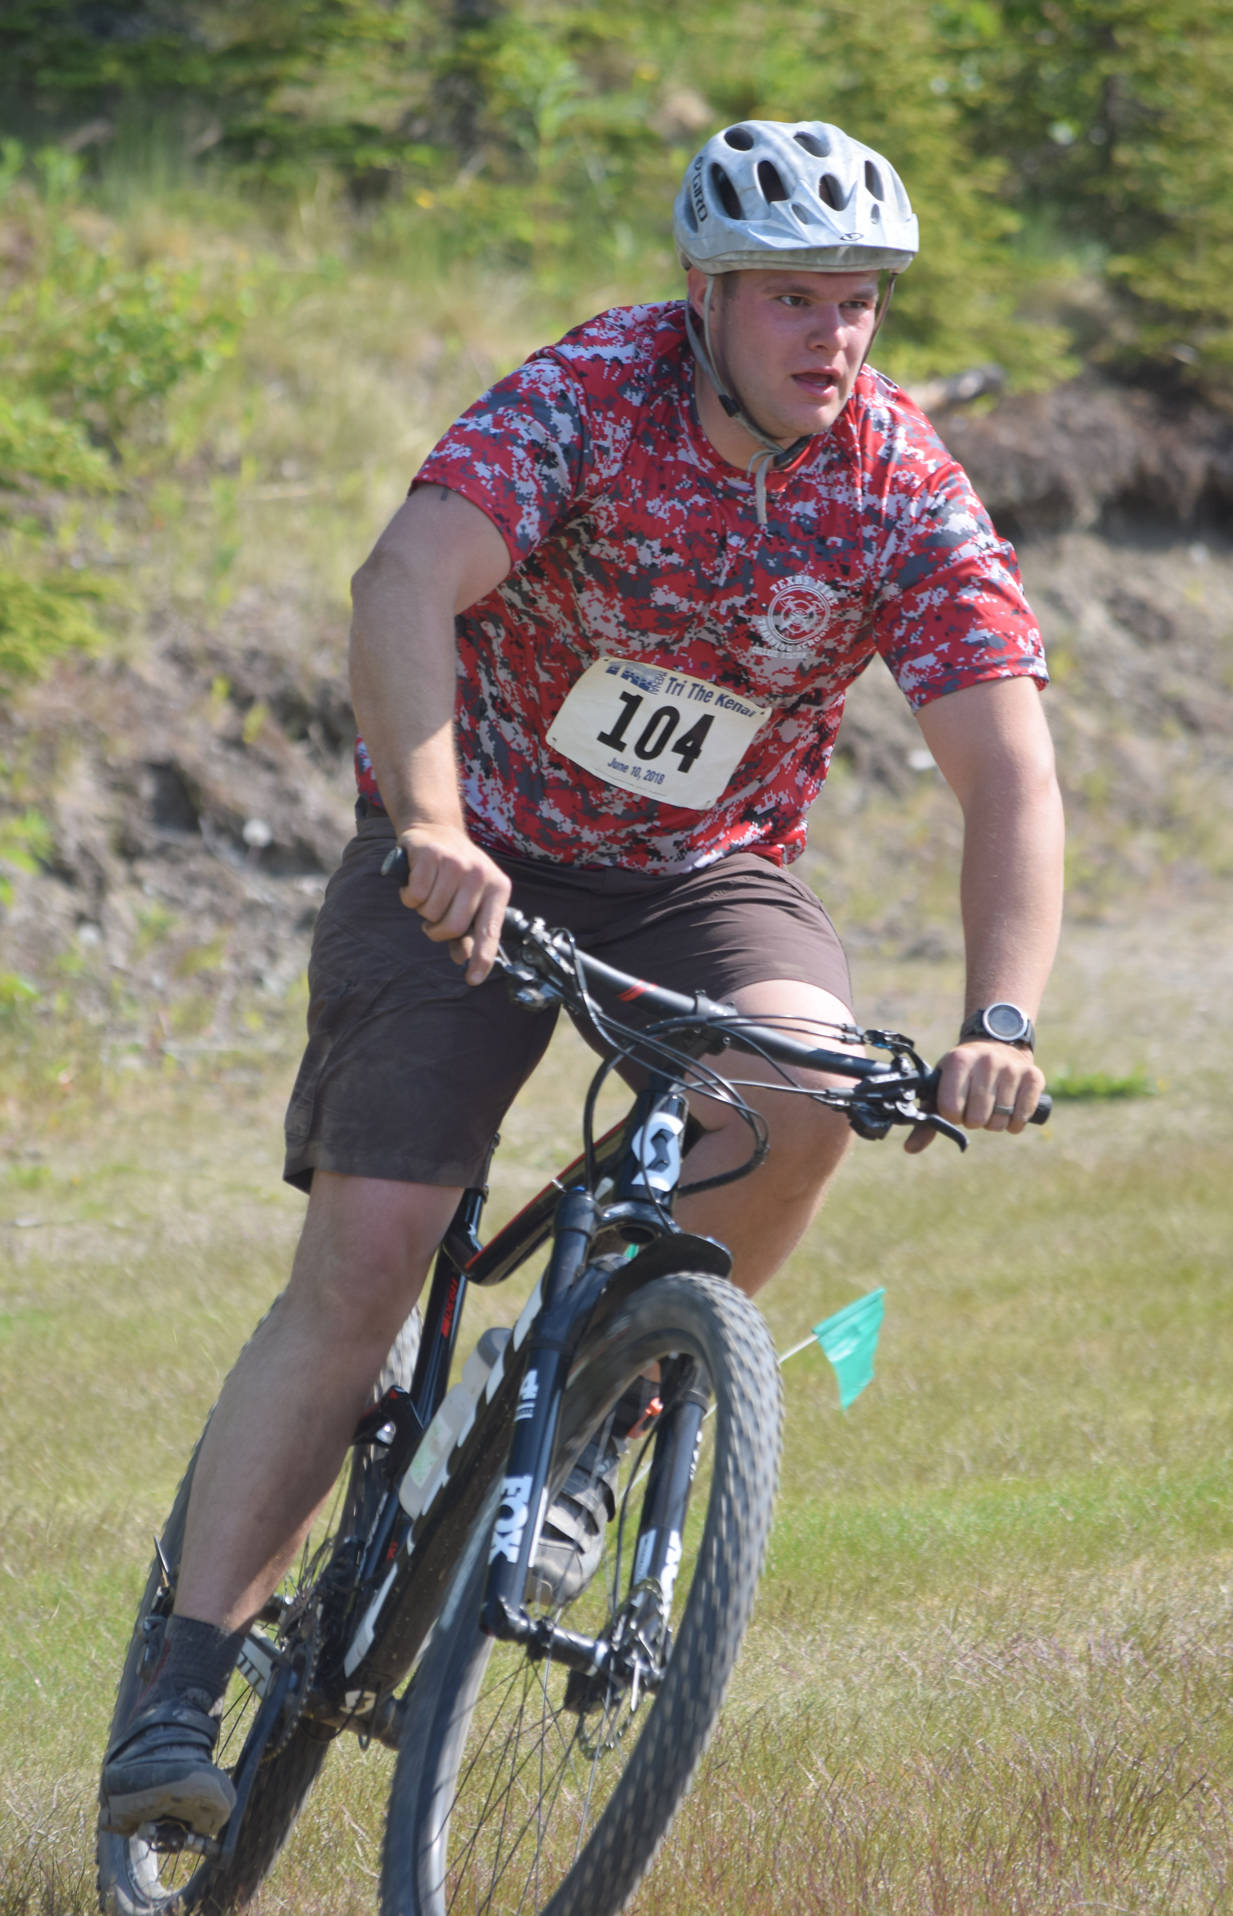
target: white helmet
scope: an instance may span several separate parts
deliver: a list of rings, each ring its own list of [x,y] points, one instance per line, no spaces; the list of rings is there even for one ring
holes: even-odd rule
[[[712,275],[734,270],[779,267],[821,271],[873,269],[899,273],[911,263],[919,248],[918,223],[901,180],[888,161],[838,128],[821,122],[784,123],[749,119],[714,134],[689,165],[674,207],[674,237],[683,262]]]

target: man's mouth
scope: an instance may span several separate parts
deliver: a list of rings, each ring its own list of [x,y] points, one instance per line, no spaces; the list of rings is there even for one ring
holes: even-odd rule
[[[819,397],[829,397],[839,386],[839,375],[831,369],[812,369],[808,371],[793,375],[793,383],[804,391]]]

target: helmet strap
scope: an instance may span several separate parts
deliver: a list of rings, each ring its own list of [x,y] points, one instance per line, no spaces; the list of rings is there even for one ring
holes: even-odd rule
[[[813,435],[802,435],[786,448],[768,433],[749,412],[730,377],[721,375],[712,337],[711,312],[716,276],[708,275],[702,307],[702,328],[699,332],[692,306],[687,297],[685,304],[685,326],[690,345],[725,414],[739,423],[760,444],[746,466],[754,479],[758,523],[763,526],[767,525],[766,478],[768,469],[779,469],[790,465],[808,445]]]
[[[868,353],[889,310],[897,279],[897,273],[888,272],[885,287],[877,310],[868,348],[862,365],[867,361]]]

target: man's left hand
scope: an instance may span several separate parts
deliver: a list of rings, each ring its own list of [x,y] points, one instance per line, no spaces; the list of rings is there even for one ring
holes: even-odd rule
[[[941,1059],[937,1106],[938,1114],[949,1122],[967,1128],[1019,1134],[1029,1122],[1046,1081],[1029,1050],[988,1040],[979,1040],[958,1045]],[[909,1132],[904,1149],[915,1154],[928,1147],[936,1134],[932,1127],[922,1124]]]

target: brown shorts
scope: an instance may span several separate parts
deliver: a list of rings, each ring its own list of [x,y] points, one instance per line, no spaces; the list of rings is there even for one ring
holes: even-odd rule
[[[385,817],[363,817],[328,888],[315,929],[309,967],[308,1041],[286,1116],[285,1179],[306,1191],[317,1168],[349,1175],[462,1187],[477,1181],[503,1115],[549,1045],[555,1015],[513,1006],[499,973],[470,988],[444,946],[431,941],[379,868],[394,839]],[[668,876],[619,870],[582,872],[517,859],[498,859],[513,881],[513,903],[529,915],[572,930],[584,950],[668,988],[725,998],[743,986],[776,978],[818,985],[851,1006],[847,960],[827,914],[806,884],[754,854],[735,854],[697,872]]]

